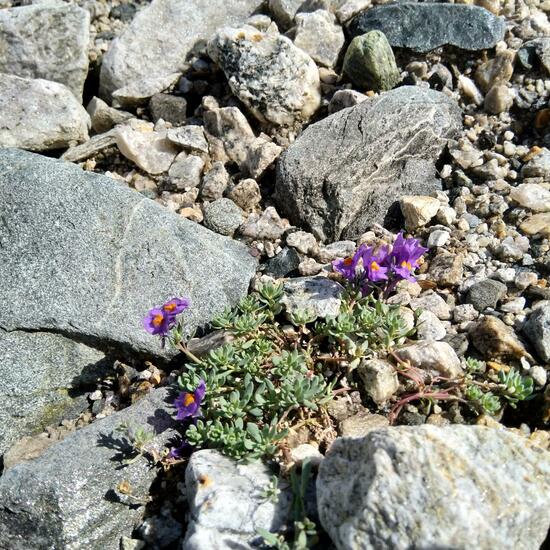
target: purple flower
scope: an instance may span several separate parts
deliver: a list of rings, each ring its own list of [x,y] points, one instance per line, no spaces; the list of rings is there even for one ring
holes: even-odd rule
[[[170,315],[174,316],[174,317],[190,307],[191,303],[188,298],[179,298],[175,297],[165,303],[162,307],[163,311]]]
[[[365,272],[367,280],[370,282],[377,282],[388,279],[388,267],[384,264],[389,253],[389,247],[383,247],[379,250],[378,254],[374,254],[374,247],[364,248],[362,256],[363,268]]]
[[[392,251],[388,259],[393,272],[400,278],[412,281],[416,280],[412,273],[418,266],[418,260],[428,249],[421,246],[417,240],[412,238],[404,239],[402,231],[400,232],[395,240]]]
[[[190,454],[193,448],[186,440],[183,440],[181,444],[172,448],[171,446],[168,456],[170,458],[177,460],[184,458]]]
[[[192,392],[181,392],[174,402],[177,411],[176,420],[183,420],[187,418],[196,418],[200,413],[200,406],[204,398],[206,390],[205,381],[201,379],[196,389]]]
[[[359,253],[362,247],[352,256],[341,259],[336,260],[332,262],[333,269],[337,272],[341,274],[345,279],[352,281],[356,278],[356,270],[358,262],[361,256]]]
[[[143,325],[146,331],[154,335],[159,335],[164,338],[166,337],[169,331],[175,325],[175,317],[167,313],[162,308],[151,308],[147,315],[143,320]]]

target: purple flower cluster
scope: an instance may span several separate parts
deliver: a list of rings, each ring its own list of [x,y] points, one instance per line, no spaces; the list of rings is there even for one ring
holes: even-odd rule
[[[196,418],[200,413],[200,406],[204,398],[206,391],[206,386],[205,381],[201,379],[196,389],[192,392],[181,392],[174,402],[177,411],[176,420],[183,420],[189,418]]]
[[[191,304],[189,298],[177,298],[175,297],[165,303],[161,306],[150,309],[147,315],[143,320],[143,325],[146,331],[154,335],[159,335],[163,340],[167,336],[169,331],[175,326],[177,315],[189,308]]]
[[[413,272],[418,266],[418,260],[428,249],[421,246],[417,240],[412,238],[404,239],[402,231],[396,238],[393,246],[384,246],[375,251],[375,247],[360,246],[353,256],[334,261],[332,265],[335,271],[351,282],[359,284],[363,293],[368,292],[374,284],[383,282],[386,291],[391,290],[399,280],[416,281]]]

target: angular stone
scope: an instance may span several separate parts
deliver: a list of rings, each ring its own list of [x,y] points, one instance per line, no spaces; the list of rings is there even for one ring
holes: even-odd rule
[[[546,238],[550,237],[550,212],[545,212],[543,213],[535,214],[529,217],[523,221],[520,225],[521,230],[528,235],[539,235]]]
[[[165,406],[169,390],[161,389],[153,392],[132,406],[81,429],[45,451],[39,458],[18,465],[6,471],[0,479],[0,538],[9,541],[10,550],[27,550],[31,548],[102,548],[106,550],[119,549],[119,538],[123,535],[130,536],[135,524],[143,515],[143,508],[157,474],[147,458],[143,456],[121,468],[121,463],[130,449],[128,444],[116,431],[123,422],[147,429],[155,435],[148,447],[160,451],[175,434],[175,423]],[[116,493],[117,486],[123,482],[127,482],[134,500]]]
[[[283,148],[272,142],[263,134],[262,134],[251,142],[249,147],[245,165],[249,175],[253,178],[258,178],[263,175],[266,170],[275,162],[283,150]]]
[[[285,306],[287,315],[296,314],[300,314],[308,312],[319,318],[325,318],[328,316],[337,316],[340,310],[341,298],[343,288],[340,284],[325,277],[303,277],[290,280],[284,284],[284,294],[280,302]]]
[[[204,200],[211,201],[222,198],[225,191],[229,184],[229,175],[222,162],[217,161],[212,164],[211,169],[204,175],[201,190],[201,196]]]
[[[364,437],[372,431],[389,426],[389,421],[387,417],[379,414],[372,414],[367,409],[350,416],[339,423],[339,434],[343,437]]]
[[[105,133],[116,125],[135,117],[133,114],[115,109],[107,105],[104,101],[94,96],[87,106],[87,111],[90,116],[93,130],[98,133]]]
[[[344,90],[337,90],[331,99],[328,108],[329,114],[333,114],[343,109],[357,105],[368,99],[368,96],[354,90],[342,89]]]
[[[189,296],[193,304],[186,314],[185,324],[190,330],[209,321],[213,315],[245,295],[256,265],[245,246],[217,235],[168,211],[163,207],[109,178],[81,170],[72,164],[11,149],[0,149],[0,278],[0,303],[4,304],[0,311],[0,327],[6,330],[53,331],[91,344],[117,347],[157,356],[168,356],[173,353],[169,348],[161,349],[159,340],[143,331],[141,320],[150,308],[174,296]]]
[[[529,69],[533,69],[537,64],[541,64],[545,68],[548,73],[550,73],[550,37],[541,37],[525,42],[519,50],[517,56],[519,61],[524,68]]]
[[[186,65],[186,58],[198,41],[207,40],[216,29],[225,25],[238,25],[248,17],[262,2],[258,0],[233,0],[229,7],[226,0],[211,0],[206,4],[201,0],[154,0],[151,4],[139,11],[125,31],[112,42],[102,61],[100,80],[101,97],[109,99],[114,91],[136,81],[153,77],[163,77],[173,73],[182,71]]]
[[[32,80],[0,73],[0,147],[17,147],[33,151],[42,151],[65,148],[78,144],[88,139],[89,117],[86,111],[68,88],[61,84],[41,79]]]
[[[513,187],[510,192],[510,197],[516,202],[522,206],[536,212],[546,212],[550,211],[550,190],[547,189],[537,184],[521,184],[516,187]]]
[[[190,511],[190,521],[185,539],[180,550],[211,550],[215,548],[253,548],[262,540],[258,533],[258,529],[276,532],[285,524],[289,511],[291,496],[289,491],[281,492],[276,500],[264,497],[263,492],[271,486],[273,472],[261,462],[239,463],[214,450],[201,450],[193,453],[186,470],[185,483]]]
[[[107,132],[93,136],[93,137],[81,144],[71,147],[65,151],[61,157],[62,160],[75,163],[81,162],[98,154],[112,147],[116,147],[116,129],[112,129]]]
[[[528,319],[523,328],[523,332],[530,340],[541,359],[547,363],[550,363],[550,301],[545,303],[530,314]]]
[[[446,251],[443,251],[430,261],[429,272],[429,277],[439,285],[445,287],[452,287],[460,284],[463,277],[464,265],[464,257],[460,254],[451,254]]]
[[[168,174],[179,190],[193,188],[199,186],[201,182],[201,177],[205,162],[201,157],[194,155],[188,155],[183,152],[178,155],[169,169]]]
[[[0,390],[0,455],[21,437],[41,431],[48,425],[57,423],[67,415],[77,416],[86,406],[85,399],[75,400],[78,394],[82,395],[86,388],[108,373],[112,367],[112,362],[108,361],[104,353],[80,343],[75,342],[61,335],[44,332],[29,333],[22,331],[3,332],[0,328],[0,376],[2,383]]]
[[[550,181],[550,150],[544,147],[539,150],[538,154],[532,158],[522,167],[521,174],[524,178],[533,177],[538,177],[542,178],[546,181]]]
[[[133,119],[126,124],[118,126],[115,130],[116,143],[121,153],[139,167],[150,174],[155,175],[168,171],[178,152],[174,144],[169,141],[166,136],[166,131],[154,131],[152,123],[136,119]]]
[[[372,31],[363,35],[357,36],[353,39],[345,54],[343,70],[349,79],[357,86],[368,90],[385,91],[394,88],[401,78],[392,49],[383,33],[379,31]]]
[[[488,92],[495,84],[504,84],[510,81],[513,73],[513,64],[515,57],[515,52],[511,50],[505,50],[497,55],[492,59],[480,65],[476,71],[475,76],[476,81],[484,93]]]
[[[296,25],[294,43],[296,46],[308,53],[313,60],[318,64],[327,67],[334,67],[338,60],[339,55],[345,41],[344,33],[341,27],[335,23],[335,17],[330,12],[323,10],[318,10],[311,13],[300,13],[296,15]]]
[[[432,311],[427,310],[423,310],[418,318],[417,325],[417,338],[420,340],[437,340],[435,341],[443,340],[447,334],[445,326]]]
[[[285,247],[275,256],[267,262],[265,270],[266,274],[270,275],[276,278],[284,277],[297,269],[300,263],[300,258],[297,252],[291,248]]]
[[[349,25],[351,35],[354,37],[373,30],[378,30],[384,33],[392,47],[404,47],[419,52],[426,52],[444,45],[449,45],[468,50],[480,50],[492,48],[499,41],[503,40],[506,26],[504,20],[477,6],[459,4],[427,3],[404,3],[376,6],[357,15]]]
[[[467,302],[473,305],[477,311],[482,312],[487,308],[496,308],[497,303],[506,295],[507,289],[506,285],[498,281],[491,279],[485,279],[474,284],[469,288],[467,296]]]
[[[459,106],[442,93],[411,86],[404,86],[363,102],[356,106],[336,113],[308,127],[280,158],[277,168],[276,190],[281,207],[297,225],[302,225],[322,240],[328,241],[359,236],[369,224],[383,222],[395,214],[396,199],[403,194],[428,194],[440,186],[435,177],[435,160],[439,157],[449,138],[455,137],[462,123]]]
[[[183,127],[169,129],[167,132],[167,137],[169,141],[189,152],[204,153],[208,153],[208,144],[205,137],[203,128],[201,126],[193,125],[181,126]]]
[[[405,219],[405,224],[408,229],[414,230],[425,225],[435,217],[441,205],[438,199],[427,196],[411,196],[407,195],[400,198],[400,207]]]
[[[62,84],[71,90],[77,100],[81,101],[85,79],[88,73],[88,50],[90,19],[89,12],[74,5],[48,5],[44,3],[0,10],[0,73],[6,73],[28,79],[42,79]]]
[[[447,342],[433,341],[427,341],[427,340],[405,346],[395,351],[401,360],[410,361],[411,365],[431,372],[435,376],[440,374],[446,377],[453,378],[461,376],[463,372],[460,361],[452,347]]]
[[[399,387],[399,383],[396,370],[392,364],[385,360],[379,359],[372,359],[365,361],[363,360],[358,367],[357,371],[363,382],[364,389],[376,404],[382,404],[389,400],[397,391]]]
[[[507,111],[512,107],[514,98],[515,97],[514,90],[502,84],[498,84],[490,88],[484,100],[484,110],[491,114],[499,114]]]
[[[418,427],[391,427],[374,431],[362,439],[345,438],[336,440],[321,464],[317,484],[318,509],[321,523],[338,549],[385,550],[400,548],[476,548],[486,550],[498,548],[538,549],[546,537],[550,523],[550,453],[531,444],[528,440],[509,431],[479,426],[456,425],[444,427],[427,425]]]
[[[149,107],[152,117],[153,122],[157,122],[160,119],[170,123],[175,126],[177,126],[185,124],[187,116],[187,102],[184,97],[177,96],[169,94],[160,93],[152,96],[149,102]]]
[[[514,358],[519,359],[523,357],[531,358],[523,344],[516,335],[513,329],[508,326],[498,318],[491,316],[483,316],[470,331],[470,339],[478,351],[483,354],[486,359],[505,359]]]
[[[261,122],[284,126],[288,126],[307,121],[319,107],[321,99],[319,73],[314,61],[303,51],[295,46],[290,39],[275,33],[263,33],[250,26],[239,28],[227,27],[220,29],[208,43],[208,52],[210,56],[224,72],[232,91],[250,110],[253,115]]]
[[[280,238],[289,226],[288,220],[280,217],[275,208],[270,206],[265,209],[261,214],[253,214],[249,216],[245,225],[240,229],[243,236],[253,239],[262,239],[275,240]]]
[[[112,92],[112,103],[113,107],[121,108],[135,108],[146,105],[153,96],[162,92],[175,85],[180,78],[181,74],[178,72],[160,76],[149,76],[132,82]]]

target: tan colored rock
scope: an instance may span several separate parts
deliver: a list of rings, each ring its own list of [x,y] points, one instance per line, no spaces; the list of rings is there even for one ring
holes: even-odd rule
[[[389,421],[387,417],[379,414],[372,414],[367,410],[363,410],[341,421],[339,425],[339,432],[342,437],[363,437],[372,431],[389,426]]]
[[[484,101],[484,109],[491,114],[499,114],[508,111],[511,107],[513,103],[514,93],[512,89],[503,84],[495,84],[488,92]]]
[[[511,189],[510,196],[513,200],[522,206],[530,209],[536,212],[546,212],[550,211],[550,191],[542,186],[537,184],[521,184]]]
[[[366,361],[362,361],[357,370],[357,371],[363,382],[366,393],[371,397],[373,401],[379,405],[386,402],[397,392],[399,385],[396,369],[390,362],[382,359],[371,359]]]
[[[405,361],[409,361],[411,365],[428,371],[435,375],[439,374],[451,378],[455,378],[461,376],[463,372],[459,359],[454,350],[448,343],[439,341],[422,341],[422,342],[411,344],[401,348],[395,352],[399,358]]]
[[[506,50],[497,54],[495,58],[491,59],[479,66],[475,74],[475,80],[483,92],[488,92],[490,88],[497,84],[504,84],[510,81],[514,69],[513,64],[515,56],[515,52],[511,50]]]
[[[520,228],[523,232],[529,235],[539,235],[547,238],[550,237],[550,212],[545,212],[543,213],[535,214],[531,216],[521,223]]]
[[[401,197],[400,202],[401,210],[405,218],[405,222],[406,228],[412,230],[425,225],[436,215],[441,205],[438,199],[427,196],[417,196],[409,195]]]

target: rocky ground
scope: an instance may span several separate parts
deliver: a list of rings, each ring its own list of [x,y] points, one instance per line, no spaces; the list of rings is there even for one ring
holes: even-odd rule
[[[259,546],[258,529],[284,532],[293,495],[285,483],[273,499],[257,488],[270,486],[274,469],[263,463],[239,464],[210,448],[154,468],[143,453],[124,466],[129,438],[117,434],[120,426],[150,426],[159,457],[179,433],[172,409],[174,383],[184,364],[182,357],[145,332],[140,323],[148,309],[174,295],[191,297],[192,307],[184,316],[187,335],[197,332],[189,347],[198,355],[223,343],[223,334],[208,335],[213,316],[269,281],[284,282],[286,312],[314,309],[319,319],[338,312],[341,296],[331,262],[353,254],[357,246],[390,244],[401,228],[428,248],[414,282],[402,282],[388,299],[414,334],[365,366],[361,379],[339,378],[322,437],[316,429],[295,430],[276,459],[283,472],[307,456],[315,463],[316,484],[306,499],[323,548],[540,548],[550,525],[550,285],[550,3],[533,0],[480,0],[473,3],[388,3],[365,0],[294,0],[12,1],[0,0],[0,325],[0,456],[0,548],[181,548],[186,550]],[[470,408],[462,400],[410,399],[412,386],[395,372],[403,364],[441,379],[466,379],[481,364],[477,379],[497,387],[498,377],[514,373],[531,384],[528,400],[506,399],[515,406]]]

